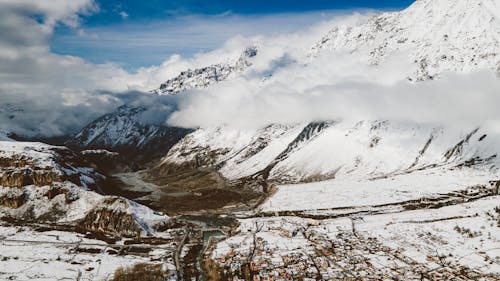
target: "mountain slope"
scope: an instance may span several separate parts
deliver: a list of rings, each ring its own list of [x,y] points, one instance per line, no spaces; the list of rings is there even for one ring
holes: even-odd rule
[[[499,149],[494,145],[500,142],[499,135],[485,128],[448,128],[440,125],[402,123],[391,120],[385,121],[365,120],[356,124],[352,122],[316,122],[309,124],[292,125],[282,133],[278,128],[288,128],[284,125],[274,125],[260,130],[236,129],[228,127],[203,128],[189,135],[172,148],[162,161],[163,166],[183,166],[187,162],[191,166],[212,166],[228,178],[260,177],[279,182],[294,182],[315,181],[339,177],[374,178],[438,166],[455,167],[473,167],[497,173]],[[402,70],[402,78],[425,80],[433,79],[446,72],[465,72],[485,69],[496,70],[500,61],[500,0],[419,0],[404,11],[380,14],[353,25],[336,26],[318,43],[311,49],[310,60],[323,60],[330,53],[338,53],[356,58],[361,57],[375,67],[396,60],[407,60],[415,68]],[[254,153],[246,154],[251,147],[257,147]],[[264,131],[271,129],[272,133],[266,135]],[[259,138],[267,141],[259,143]]]
[[[115,111],[102,116],[85,126],[82,130],[66,143],[68,146],[84,149],[102,148],[117,151],[135,157],[139,155],[148,155],[148,157],[139,157],[143,160],[150,160],[165,154],[170,148],[174,144],[187,134],[190,130],[146,123],[140,120],[140,115],[148,109],[143,106],[123,105]],[[162,84],[159,88],[151,92],[161,95],[168,95],[177,94],[189,89],[206,88],[215,83],[219,83],[223,81],[239,75],[251,66],[251,59],[256,56],[258,51],[256,47],[249,47],[238,58],[230,59],[226,62],[192,70],[190,69],[180,73],[177,77],[171,79]]]
[[[316,57],[326,50],[337,52],[341,51],[362,56],[368,62],[375,65],[383,63],[392,56],[399,53],[404,55],[409,62],[414,64],[415,68],[406,74],[410,77],[420,80],[431,79],[444,72],[465,72],[482,68],[496,69],[500,64],[500,0],[418,0],[406,10],[400,12],[380,14],[353,26],[346,25],[335,27],[318,43],[311,49],[311,56]]]
[[[135,236],[140,233],[153,236],[155,227],[168,221],[168,217],[128,200],[114,196],[104,196],[99,193],[104,177],[88,166],[82,160],[82,156],[64,147],[52,146],[40,143],[6,141],[0,141],[0,218],[13,222],[61,224],[81,227],[86,230],[105,233],[120,236]]]
[[[429,126],[403,124],[385,121],[354,123],[345,122],[324,122],[290,126],[275,125],[253,132],[224,128],[201,129],[189,135],[173,147],[161,164],[167,166],[171,165],[182,166],[189,162],[193,166],[208,166],[215,167],[225,176],[232,179],[261,175],[274,182],[302,182],[315,181],[333,178],[376,178],[419,170],[438,166],[455,167],[473,167],[490,171],[496,173],[499,166],[497,156],[499,151],[495,145],[500,139],[499,135],[488,135],[486,130],[478,129],[471,129],[467,131],[459,131]],[[257,143],[261,144],[258,150],[252,149]]]
[[[243,72],[252,65],[251,60],[254,57],[259,53],[257,47],[249,47],[237,58],[228,60],[227,62],[216,64],[193,70],[189,69],[180,73],[177,77],[170,79],[162,84],[158,89],[151,91],[154,93],[164,95],[176,94],[186,90],[200,88],[206,88],[213,84],[218,83],[231,78]]]
[[[133,156],[137,156],[141,154],[147,154],[151,158],[164,154],[170,147],[187,134],[190,130],[160,125],[145,124],[140,117],[143,112],[147,110],[145,107],[130,107],[126,105],[119,108],[114,112],[109,113],[97,119],[86,126],[74,137],[66,143],[68,146],[87,149],[91,149],[96,148],[113,150]]]

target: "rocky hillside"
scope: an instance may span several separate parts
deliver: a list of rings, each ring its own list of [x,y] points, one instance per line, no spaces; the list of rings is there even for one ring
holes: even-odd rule
[[[66,148],[47,145],[40,143],[33,143],[6,141],[0,141],[0,217],[11,222],[28,222],[64,224],[76,226],[92,231],[122,236],[152,235],[156,226],[162,225],[168,221],[168,217],[125,199],[113,196],[104,196],[99,194],[100,185],[104,177],[91,168],[86,166],[82,160],[82,156],[74,153]]]

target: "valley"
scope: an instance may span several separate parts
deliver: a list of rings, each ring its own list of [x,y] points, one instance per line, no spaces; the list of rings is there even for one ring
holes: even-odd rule
[[[14,205],[8,201],[13,190],[5,189],[2,212],[9,215],[2,219],[0,248],[2,252],[0,277],[6,279],[16,276],[21,280],[32,278],[43,280],[63,279],[96,280],[112,280],[120,270],[146,267],[148,275],[159,274],[168,280],[224,280],[266,278],[329,280],[335,276],[343,278],[384,279],[404,276],[408,280],[498,280],[500,270],[499,249],[500,200],[498,177],[479,160],[480,165],[461,165],[461,156],[455,161],[382,175],[376,174],[290,184],[264,178],[247,176],[231,180],[213,167],[178,163],[165,166],[165,159],[142,170],[132,171],[125,167],[122,172],[100,175],[113,180],[94,180],[97,190],[104,193],[103,209],[97,206],[82,217],[72,205],[80,201],[81,195],[75,197],[65,212],[60,196],[70,197],[54,188],[65,189],[64,175],[53,178],[52,187],[20,186],[25,194],[34,194]],[[3,162],[7,170],[22,165],[53,165],[64,159],[52,153],[61,149],[40,144],[16,143]],[[59,264],[57,271],[42,271],[43,264]],[[23,157],[24,147],[38,147],[40,155],[31,152]],[[35,245],[44,256],[32,255],[29,249]],[[124,206],[135,209],[130,218],[122,211]],[[54,206],[41,213],[40,202]],[[95,173],[89,168],[76,168],[90,175]],[[5,150],[12,142],[2,142]],[[146,207],[134,206],[134,201]],[[32,212],[28,205],[37,206]],[[308,138],[301,138],[302,142],[308,143]],[[92,154],[91,160],[96,161],[96,155]],[[319,136],[308,134],[314,140]],[[74,219],[66,216],[72,212]]]
[[[459,280],[500,281],[500,135],[495,94],[488,95],[500,76],[500,0],[417,0],[406,9],[341,18],[316,37],[304,34],[272,38],[237,38],[226,45],[232,52],[215,51],[200,63],[203,53],[187,60],[176,56],[163,64],[177,67],[159,75],[165,81],[144,93],[127,86],[128,91],[105,96],[118,105],[73,131],[55,131],[62,136],[21,135],[0,128],[0,280],[91,280],[95,281],[218,280]],[[65,93],[67,107],[73,109],[75,97]],[[141,68],[133,78],[152,75]],[[12,121],[21,110],[10,109]]]

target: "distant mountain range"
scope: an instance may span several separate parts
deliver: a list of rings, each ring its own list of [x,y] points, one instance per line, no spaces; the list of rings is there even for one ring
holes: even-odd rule
[[[361,120],[357,123],[334,121],[289,125],[274,124],[255,131],[230,128],[225,126],[200,129],[188,135],[172,148],[162,162],[163,166],[214,166],[224,175],[230,178],[261,177],[280,182],[295,182],[314,181],[338,177],[379,177],[442,165],[452,167],[478,165],[486,169],[496,169],[498,165],[498,150],[495,144],[499,138],[482,129],[472,128],[462,128],[458,131],[447,128],[400,123],[389,120]],[[323,39],[311,48],[309,55],[311,60],[318,59],[326,52],[346,52],[365,59],[366,63],[375,66],[382,65],[393,56],[407,58],[414,68],[401,70],[401,79],[420,80],[437,79],[444,72],[465,72],[482,69],[496,70],[500,61],[500,5],[498,1],[465,0],[461,1],[430,1],[420,0],[404,11],[377,15],[356,24],[333,27]]]
[[[305,179],[316,176],[320,178],[327,177],[360,165],[368,165],[373,173],[380,173],[401,170],[404,166],[382,168],[378,161],[386,162],[387,158],[377,159],[377,146],[389,145],[388,149],[396,149],[386,142],[385,134],[412,132],[422,133],[421,140],[412,144],[414,152],[405,151],[410,159],[399,159],[397,163],[414,161],[419,151],[429,139],[435,140],[439,136],[437,128],[421,128],[417,125],[404,128],[389,121],[364,120],[363,125],[324,123],[314,135],[320,141],[329,134],[342,129],[346,133],[356,131],[360,134],[358,141],[371,148],[372,155],[352,155],[347,163],[332,165],[328,169],[320,167],[319,158],[300,159],[301,167],[312,167],[308,171],[292,166],[280,166],[293,160],[291,155],[308,148],[309,142],[299,145],[279,157],[288,147],[283,143],[269,155],[263,156],[268,151],[267,146],[287,136],[288,146],[304,130],[314,125],[271,125],[256,132],[246,132],[247,139],[233,139],[232,135],[239,138],[243,132],[236,134],[223,127],[200,129],[189,135],[190,130],[147,124],[140,121],[135,117],[145,108],[136,108],[125,105],[85,126],[77,135],[66,143],[72,147],[89,148],[103,148],[125,152],[155,151],[154,157],[163,156],[175,144],[180,141],[166,157],[163,163],[199,160],[203,163],[222,165],[230,177],[246,176],[263,168],[271,169],[260,158],[252,160],[252,156],[261,155],[272,168],[270,174],[287,178]],[[392,57],[403,54],[415,68],[401,71],[401,77],[416,80],[437,79],[443,72],[465,72],[481,69],[494,70],[500,66],[500,8],[498,1],[488,0],[439,1],[419,0],[404,11],[379,14],[351,25],[334,26],[308,53],[310,60],[318,59],[325,52],[349,52],[352,56],[363,57],[367,64],[380,65]],[[252,60],[260,51],[255,47],[249,47],[240,56],[219,64],[181,72],[178,76],[167,81],[153,92],[160,95],[179,94],[186,90],[206,88],[243,74],[252,67]],[[333,149],[329,146],[321,147],[316,144],[312,153]],[[257,151],[242,153],[244,146],[257,147]],[[448,143],[448,149],[461,140],[458,135]],[[368,130],[377,123],[384,124],[383,130]],[[210,151],[215,153],[217,159],[208,159],[204,156]],[[249,160],[255,166],[236,168]],[[480,155],[483,160],[493,155]],[[183,157],[175,156],[181,150]],[[218,137],[226,143],[218,143]],[[390,160],[393,166],[397,160]],[[442,146],[443,154],[447,149]],[[336,141],[340,146],[342,141]]]

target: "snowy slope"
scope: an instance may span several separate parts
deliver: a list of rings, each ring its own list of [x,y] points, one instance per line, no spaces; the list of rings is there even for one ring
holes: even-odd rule
[[[82,129],[76,136],[69,140],[66,144],[72,147],[85,148],[109,149],[132,154],[152,152],[152,156],[164,154],[175,143],[188,133],[189,130],[161,125],[147,124],[140,120],[140,115],[147,110],[145,107],[131,107],[124,105],[119,108],[115,111],[107,114],[95,120]]]
[[[437,209],[429,208],[387,213],[363,213],[349,217],[335,216],[318,219],[296,216],[273,216],[242,219],[235,235],[218,243],[212,254],[213,260],[221,267],[234,263],[251,261],[270,268],[259,272],[261,276],[279,276],[284,278],[295,269],[300,278],[308,277],[312,280],[329,280],[354,278],[360,280],[389,280],[393,279],[416,280],[497,280],[500,273],[499,242],[500,229],[497,224],[500,220],[499,211],[499,195],[462,204],[447,206]],[[340,196],[350,196],[348,191]],[[240,274],[235,270],[234,275]]]
[[[403,174],[377,179],[364,179],[342,178],[313,183],[283,185],[279,186],[277,193],[260,206],[260,210],[264,212],[287,211],[303,211],[320,210],[333,213],[354,212],[367,206],[377,206],[393,204],[426,198],[438,197],[444,194],[450,194],[476,185],[489,186],[491,175],[488,171],[473,169],[457,169],[451,170],[444,168],[434,168],[425,170],[419,170],[409,174]]]
[[[473,166],[495,172],[498,165],[498,148],[495,144],[500,140],[498,135],[490,135],[482,129],[472,128],[468,130],[459,131],[437,127],[393,123],[386,121],[354,123],[342,122],[313,123],[305,125],[285,126],[275,125],[254,131],[223,128],[201,129],[189,135],[171,149],[169,153],[163,160],[163,165],[178,165],[196,160],[198,165],[217,167],[227,178],[240,178],[260,173],[274,181],[294,182],[315,181],[334,178],[373,178],[409,172],[436,166],[454,167],[459,166]]]
[[[29,174],[36,174],[37,170],[45,174],[53,173],[54,180],[48,174],[47,179],[41,179],[40,182],[47,182],[59,180],[73,179],[73,181],[83,186],[95,186],[97,180],[100,176],[91,169],[86,167],[81,167],[81,160],[77,154],[64,147],[47,145],[42,143],[31,142],[0,141],[0,158],[2,161],[0,169],[3,175],[3,181],[8,181],[10,175],[14,175],[13,171],[24,169],[31,172]]]
[[[499,142],[498,136],[488,136],[484,130],[468,129],[461,131],[436,127],[401,124],[386,122],[365,122],[354,124],[343,122],[330,127],[301,149],[294,152],[274,166],[270,174],[270,179],[288,179],[292,181],[302,181],[346,177],[358,178],[363,177],[382,177],[388,175],[408,172],[438,165],[457,166],[455,165],[479,164],[486,169],[490,169],[491,165],[497,165],[497,158],[498,148],[494,145]]]
[[[418,0],[406,10],[399,12],[381,14],[353,25],[336,26],[318,43],[311,50],[311,57],[320,56],[324,51],[347,52],[362,57],[370,64],[383,64],[387,59],[396,54],[404,54],[409,62],[414,64],[415,68],[408,71],[407,76],[420,80],[431,79],[446,71],[463,72],[484,68],[495,69],[500,66],[500,0]]]
[[[153,156],[164,155],[170,147],[183,137],[189,130],[159,125],[148,124],[141,121],[139,117],[148,108],[129,105],[125,105],[112,112],[98,118],[87,125],[66,144],[70,146],[81,148],[102,148],[135,154],[153,153]],[[258,51],[256,47],[249,47],[238,58],[228,59],[228,61],[198,69],[182,71],[178,76],[167,81],[161,85],[159,89],[152,91],[157,94],[162,95],[176,94],[186,90],[198,88],[206,88],[213,84],[235,77],[251,66],[251,59],[256,56]]]
[[[213,84],[232,78],[243,72],[252,65],[251,59],[257,55],[258,51],[257,47],[248,47],[238,58],[230,59],[226,62],[212,65],[197,69],[189,69],[180,73],[177,77],[171,79],[162,84],[158,89],[151,91],[157,94],[164,95],[176,94],[186,90],[200,88],[206,88]]]
[[[104,196],[97,193],[103,176],[91,168],[85,166],[81,156],[64,147],[52,146],[40,143],[0,141],[0,217],[30,222],[43,222],[76,224],[92,231],[115,232],[121,235],[135,235],[137,231],[146,234],[155,234],[154,226],[168,221],[168,217],[136,203],[119,197],[111,196]]]
[[[274,181],[291,182],[317,181],[343,177],[362,178],[374,178],[438,166],[472,166],[483,169],[488,169],[495,173],[498,166],[499,135],[484,128],[447,128],[437,124],[415,124],[386,121],[365,120],[359,123],[347,122],[318,122],[305,125],[275,125],[259,130],[237,129],[227,127],[203,128],[181,140],[162,161],[164,166],[193,162],[198,166],[213,166],[227,177],[234,179],[250,176],[262,176]],[[401,79],[407,77],[423,80],[434,78],[445,72],[464,72],[482,69],[496,69],[500,60],[500,0],[419,0],[404,11],[381,14],[353,25],[341,25],[333,28],[311,51],[311,60],[322,60],[329,53],[339,53],[358,58],[363,56],[367,63],[377,66],[393,59],[407,58],[416,68],[401,70]],[[260,148],[247,156],[245,151],[255,146]],[[260,138],[267,140],[261,143],[255,142]]]
[[[82,233],[69,232],[61,230],[54,230],[41,232],[35,227],[26,227],[7,226],[1,225],[0,234],[3,240],[0,244],[2,254],[0,280],[42,280],[46,281],[55,280],[109,280],[118,268],[131,266],[141,263],[157,264],[159,267],[163,266],[167,269],[173,271],[175,267],[173,260],[162,259],[166,253],[172,253],[175,249],[175,245],[144,245],[143,249],[153,246],[154,250],[147,254],[128,253],[120,250],[120,246],[112,245]]]
[[[227,177],[234,178],[238,178],[252,175],[262,170],[287,147],[288,143],[292,141],[302,129],[302,125],[270,125],[261,129],[238,129],[225,126],[199,129],[188,135],[172,148],[163,160],[161,165],[166,166],[182,166],[199,167],[208,166],[219,167],[221,172]]]

